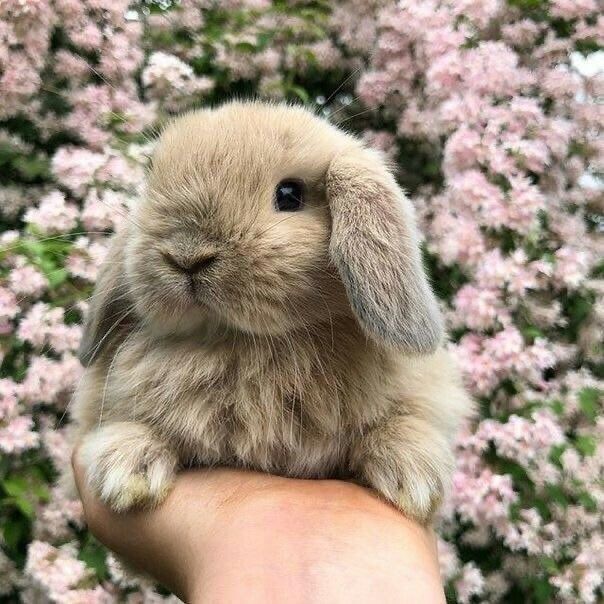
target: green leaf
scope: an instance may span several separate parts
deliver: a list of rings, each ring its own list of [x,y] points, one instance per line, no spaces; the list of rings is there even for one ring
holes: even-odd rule
[[[307,91],[303,88],[299,86],[295,85],[290,85],[287,87],[287,91],[292,93],[300,99],[304,104],[308,104],[310,101],[310,97]]]
[[[27,538],[30,527],[30,522],[22,516],[20,517],[10,518],[10,520],[3,520],[3,524],[2,531],[4,543],[8,549],[14,551],[19,550],[21,545]]]
[[[601,391],[595,388],[583,388],[579,394],[579,404],[582,411],[592,423],[595,423],[600,411],[600,403]]]
[[[564,411],[564,405],[562,401],[558,399],[556,399],[551,401],[550,405],[553,412],[557,415],[561,415]]]
[[[15,507],[20,510],[23,515],[29,519],[33,519],[34,517],[35,508],[33,504],[30,500],[25,497],[18,497],[13,500]]]
[[[63,268],[59,269],[55,269],[49,272],[45,273],[45,275],[51,287],[55,288],[63,283],[67,280],[68,276],[68,271]]]
[[[37,178],[48,178],[50,175],[49,162],[47,159],[40,157],[29,157],[21,156],[14,159],[12,163],[14,168],[27,180],[34,180]]]
[[[556,562],[553,558],[547,557],[542,557],[540,560],[541,567],[545,569],[548,574],[553,575],[559,574],[560,570]]]
[[[549,500],[560,505],[564,508],[567,508],[569,504],[569,501],[567,497],[562,488],[557,485],[551,484],[545,484],[545,490]]]
[[[516,485],[524,485],[533,484],[525,468],[517,462],[508,459],[500,458],[495,463],[498,472],[511,475]]]
[[[553,589],[547,578],[538,578],[534,583],[534,589],[535,601],[539,604],[551,604],[553,601]]]
[[[240,52],[247,53],[253,53],[257,51],[256,45],[253,44],[249,42],[239,42],[235,44],[235,49]]]
[[[585,456],[590,456],[594,454],[596,449],[596,441],[594,437],[587,436],[583,435],[576,436],[575,444],[577,449]]]
[[[14,475],[5,479],[1,483],[3,488],[7,494],[13,497],[18,497],[28,492],[29,488],[29,484],[27,480],[24,476]]]
[[[8,496],[5,500],[17,509],[28,519],[33,519],[38,503],[49,500],[49,493],[45,478],[41,471],[37,467],[32,467],[23,474],[10,476],[1,481],[2,488]]]
[[[550,461],[560,468],[562,467],[562,463],[561,458],[564,452],[566,451],[567,447],[564,443],[559,445],[552,446],[549,456]]]
[[[583,492],[578,495],[577,499],[582,506],[589,512],[596,512],[598,508],[597,502],[592,498],[590,494],[586,492]]]
[[[27,238],[22,238],[19,243],[20,247],[23,251],[25,253],[33,257],[41,257],[44,253],[44,245],[39,241],[35,239]]]
[[[105,581],[108,577],[108,571],[106,563],[106,551],[100,543],[90,535],[87,541],[82,548],[79,554],[79,559],[83,561],[87,566],[93,570],[100,581]]]
[[[526,341],[532,344],[536,338],[544,337],[543,331],[536,327],[537,326],[529,325],[522,328],[522,333]]]
[[[541,7],[546,5],[546,0],[508,0],[508,4],[526,10],[533,10]]]

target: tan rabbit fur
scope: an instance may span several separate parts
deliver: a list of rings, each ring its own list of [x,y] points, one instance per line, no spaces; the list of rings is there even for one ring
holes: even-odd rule
[[[412,517],[427,523],[436,509],[452,471],[452,441],[459,423],[472,409],[454,366],[445,349],[440,313],[423,271],[413,211],[378,153],[305,109],[281,105],[235,102],[216,109],[195,111],[174,120],[165,130],[155,150],[144,197],[132,210],[126,226],[116,235],[92,299],[80,355],[87,369],[73,401],[73,415],[90,486],[116,510],[159,503],[168,491],[178,467],[230,465],[298,477],[337,477],[354,479],[372,488]],[[300,210],[279,212],[275,204],[275,187],[285,179],[298,179],[304,188]]]

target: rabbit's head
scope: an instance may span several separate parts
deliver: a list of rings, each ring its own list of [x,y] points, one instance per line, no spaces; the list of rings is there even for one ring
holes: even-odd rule
[[[145,196],[132,211],[126,228],[117,238],[98,282],[81,350],[81,359],[91,363],[109,329],[124,313],[133,312],[139,321],[161,334],[186,334],[206,323],[273,337],[296,328],[314,326],[342,314],[354,315],[367,335],[380,343],[412,353],[425,353],[434,350],[442,338],[441,316],[423,270],[413,211],[378,152],[365,148],[361,142],[300,107],[236,101],[216,109],[195,111],[174,120],[164,131],[153,154]]]

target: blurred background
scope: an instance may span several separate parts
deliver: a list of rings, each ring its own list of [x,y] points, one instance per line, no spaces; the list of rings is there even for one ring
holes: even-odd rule
[[[450,602],[601,602],[604,564],[603,520],[604,422],[601,416],[604,266],[602,262],[604,19],[596,0],[449,0],[244,1],[13,0],[0,6],[0,601],[64,603],[159,602],[175,598],[146,582],[131,578],[84,528],[79,502],[68,499],[55,482],[70,460],[65,435],[70,394],[82,371],[75,356],[88,301],[109,236],[141,194],[146,162],[160,127],[173,114],[237,97],[260,97],[303,104],[387,153],[415,205],[425,234],[425,259],[448,319],[452,345],[471,391],[480,404],[480,419],[460,434],[454,485],[439,522],[441,568]]]

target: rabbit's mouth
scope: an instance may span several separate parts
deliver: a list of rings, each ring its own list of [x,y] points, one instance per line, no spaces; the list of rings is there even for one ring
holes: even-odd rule
[[[158,336],[187,335],[198,329],[210,320],[214,314],[209,306],[197,295],[192,291],[188,290],[189,286],[182,284],[181,291],[170,296],[163,296],[160,304],[157,297],[145,300],[142,304],[136,304],[143,307],[138,309],[140,314],[144,319],[151,332]]]

